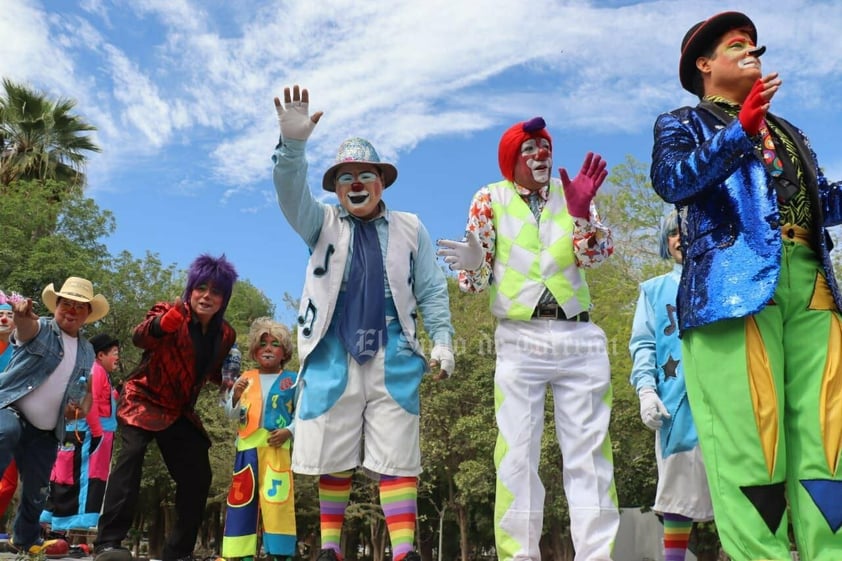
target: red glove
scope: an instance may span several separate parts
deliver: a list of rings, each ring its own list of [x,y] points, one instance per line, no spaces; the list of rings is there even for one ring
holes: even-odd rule
[[[180,326],[184,321],[185,317],[177,306],[176,306],[169,309],[160,319],[159,323],[161,328],[164,332],[171,333],[177,331]]]
[[[586,156],[580,171],[574,179],[570,180],[565,168],[560,168],[559,171],[569,212],[572,216],[580,218],[590,218],[590,204],[597,191],[607,176],[606,163],[599,154],[589,152]]]
[[[746,133],[750,136],[758,135],[762,127],[766,112],[768,108],[768,101],[763,99],[762,94],[764,88],[764,84],[762,80],[758,79],[753,86],[743,103],[740,111],[738,117],[741,124]]]

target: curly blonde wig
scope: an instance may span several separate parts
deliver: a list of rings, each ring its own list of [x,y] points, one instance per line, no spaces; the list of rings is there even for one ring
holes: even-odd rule
[[[281,364],[282,369],[292,356],[292,340],[289,328],[269,317],[261,317],[254,320],[250,327],[248,338],[248,342],[249,356],[254,360],[255,354],[259,349],[260,342],[263,335],[267,334],[279,341],[284,353],[284,358]]]

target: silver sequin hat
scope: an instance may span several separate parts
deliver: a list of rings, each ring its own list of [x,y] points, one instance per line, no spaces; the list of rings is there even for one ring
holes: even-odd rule
[[[396,180],[398,173],[395,166],[381,161],[375,149],[371,143],[363,138],[354,137],[346,140],[339,147],[335,160],[335,164],[326,171],[323,177],[323,189],[330,192],[335,192],[334,178],[337,168],[346,163],[365,163],[374,165],[380,170],[383,180],[384,188],[388,187]]]

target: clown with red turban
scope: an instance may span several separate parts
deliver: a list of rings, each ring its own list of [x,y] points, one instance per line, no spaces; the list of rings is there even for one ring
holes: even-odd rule
[[[440,240],[438,253],[453,270],[458,270],[461,290],[471,293],[489,289],[491,311],[498,320],[496,331],[495,407],[498,435],[495,457],[497,476],[495,515],[496,548],[500,561],[540,559],[539,544],[543,521],[544,489],[538,470],[547,385],[553,392],[557,435],[564,462],[564,485],[570,511],[571,533],[578,561],[609,561],[619,521],[608,427],[612,392],[605,332],[590,320],[591,300],[584,270],[601,264],[614,250],[610,231],[601,224],[592,200],[607,175],[606,164],[598,154],[588,153],[580,171],[571,181],[564,167],[559,169],[560,178],[552,178],[552,140],[541,117],[513,125],[502,136],[497,153],[503,180],[482,187],[472,198],[464,241]]]

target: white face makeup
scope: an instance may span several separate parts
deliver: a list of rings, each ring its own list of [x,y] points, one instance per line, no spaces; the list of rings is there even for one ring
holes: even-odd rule
[[[532,190],[536,190],[548,184],[552,171],[552,151],[550,141],[541,137],[527,139],[522,143],[520,153],[515,164],[514,177],[517,184]]]
[[[378,169],[371,164],[349,163],[341,167],[337,170],[334,182],[336,195],[341,205],[351,214],[359,218],[366,219],[372,218],[377,215],[384,187],[382,179]]]
[[[674,232],[670,232],[667,238],[668,244],[668,248],[670,255],[677,264],[683,264],[683,254],[680,245],[680,234],[676,228]]]
[[[9,309],[10,310],[0,310],[0,335],[5,335],[10,334],[14,327],[14,315],[13,311]]]

